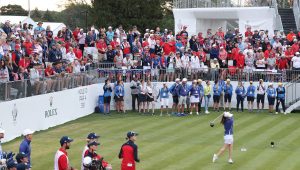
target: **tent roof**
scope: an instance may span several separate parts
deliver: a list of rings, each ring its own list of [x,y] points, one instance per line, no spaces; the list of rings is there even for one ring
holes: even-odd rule
[[[6,20],[8,20],[12,23],[10,24],[16,24],[20,22],[20,21],[22,22],[29,18],[28,16],[5,16],[1,15],[0,17],[0,21],[1,23],[5,23]]]

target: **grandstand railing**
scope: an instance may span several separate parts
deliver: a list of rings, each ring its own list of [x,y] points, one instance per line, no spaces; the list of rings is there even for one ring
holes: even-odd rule
[[[274,5],[274,1],[272,0],[247,0],[245,1],[239,0],[198,0],[173,0],[173,4],[174,8],[202,8],[229,7],[260,7],[264,6],[273,7]]]
[[[41,73],[39,80],[21,80],[4,83],[0,83],[0,102],[10,100],[32,96],[55,92],[98,83],[104,82],[105,79],[109,79],[113,82],[120,79],[125,82],[130,82],[135,77],[139,79],[164,82],[170,82],[175,81],[176,78],[186,78],[190,81],[195,79],[210,80],[212,81],[222,79],[230,79],[233,81],[241,81],[245,82],[252,81],[258,81],[262,79],[266,82],[290,82],[298,78],[300,74],[300,71],[292,70],[274,70],[252,69],[221,68],[214,68],[182,69],[184,68],[176,69],[152,69],[148,68],[140,69],[130,69],[124,68],[108,67],[112,63],[105,63],[107,67],[95,69],[80,73],[74,73],[70,74],[64,73],[58,74],[50,77],[46,77]],[[39,71],[43,72],[43,70]]]

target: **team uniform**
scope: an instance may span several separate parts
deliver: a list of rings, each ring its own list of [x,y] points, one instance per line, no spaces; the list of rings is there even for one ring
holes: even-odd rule
[[[69,166],[69,161],[67,151],[62,148],[61,148],[56,152],[54,162],[54,170],[66,170]]]
[[[168,107],[169,102],[168,104],[169,98],[169,89],[168,88],[164,88],[164,87],[160,89],[158,97],[160,97],[161,101],[161,106],[165,106]]]
[[[115,88],[115,101],[124,101],[124,97],[125,93],[124,90],[124,86],[122,85],[116,85]]]
[[[189,90],[188,92],[188,88],[187,84],[180,84],[178,89],[179,99],[179,104],[181,105],[185,105],[187,101],[187,97]]]
[[[228,85],[227,83],[224,87],[224,102],[226,103],[227,102],[231,103],[233,88],[234,87],[230,84]]]
[[[138,148],[136,144],[133,141],[129,140],[127,142],[122,145],[119,155],[119,158],[122,159],[121,168],[121,170],[135,170],[135,162],[140,162],[139,158],[138,157]]]
[[[247,101],[249,102],[249,101],[253,102],[254,101],[255,91],[255,86],[254,85],[250,85],[247,89],[247,95],[246,93],[247,97]]]
[[[101,160],[103,157],[95,152],[96,151],[92,151],[92,152],[88,150],[86,150],[85,154],[84,152],[84,157],[89,157],[93,160]],[[102,161],[102,166],[105,168],[109,165],[108,162],[107,162],[103,160]]]
[[[179,98],[178,89],[180,84],[178,83],[174,83],[170,88],[170,93],[172,94],[173,102],[174,103],[177,105],[179,102]]]
[[[277,87],[276,90],[277,94],[276,101],[276,112],[279,112],[279,104],[281,103],[284,113],[285,111],[285,88],[283,87]]]
[[[200,89],[198,85],[191,85],[189,91],[191,97],[190,98],[190,103],[194,103],[198,104],[199,102],[200,93]]]
[[[266,90],[269,105],[274,105],[276,96],[276,89],[274,87],[271,87],[267,88],[267,92]]]
[[[104,104],[110,104],[111,100],[111,98],[112,88],[109,86],[105,84],[103,87],[104,93]]]
[[[235,91],[236,95],[237,103],[237,111],[239,110],[239,106],[241,103],[241,109],[243,113],[244,105],[244,98],[246,94],[246,92],[244,86],[238,86]]]
[[[222,92],[222,88],[219,84],[218,86],[214,85],[213,88],[213,102],[215,103],[219,103],[220,101],[220,97]]]

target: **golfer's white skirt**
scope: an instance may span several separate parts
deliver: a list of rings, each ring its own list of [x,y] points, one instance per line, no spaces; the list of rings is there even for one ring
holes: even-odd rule
[[[190,103],[199,103],[199,97],[191,96],[190,99]]]
[[[233,144],[233,135],[225,135],[224,138],[224,144]]]
[[[168,106],[168,104],[169,98],[161,98],[161,106]]]

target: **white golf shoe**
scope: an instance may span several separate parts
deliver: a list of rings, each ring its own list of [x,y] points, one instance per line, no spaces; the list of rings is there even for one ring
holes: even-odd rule
[[[205,114],[209,114],[211,112],[205,111]]]
[[[276,116],[278,113],[279,112],[275,112]]]
[[[191,115],[194,113],[190,112],[190,116]]]
[[[196,115],[199,115],[199,112],[197,112]]]
[[[212,161],[213,163],[217,161],[216,160],[218,159],[218,156],[215,154],[214,153]]]
[[[233,160],[231,158],[230,160],[229,158],[228,163],[233,164]]]

